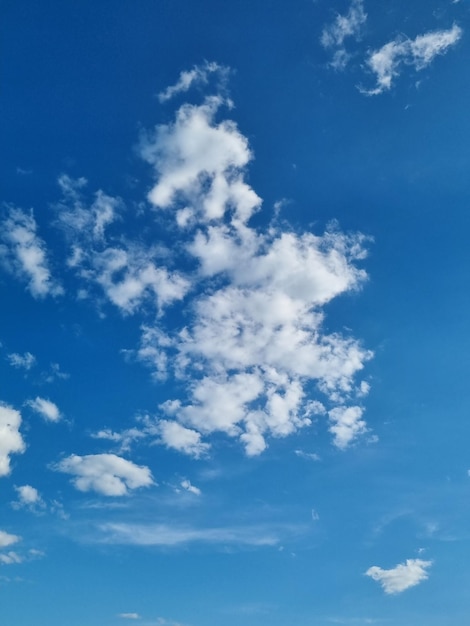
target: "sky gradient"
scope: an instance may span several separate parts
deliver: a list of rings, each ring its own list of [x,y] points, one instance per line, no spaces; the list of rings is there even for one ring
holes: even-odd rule
[[[146,626],[307,626],[384,624],[406,626],[468,623],[470,485],[468,373],[468,202],[470,185],[468,36],[470,7],[467,0],[415,2],[311,1],[123,0],[41,4],[6,1],[1,23],[0,396],[0,593],[3,620],[10,626],[118,626],[129,622]]]

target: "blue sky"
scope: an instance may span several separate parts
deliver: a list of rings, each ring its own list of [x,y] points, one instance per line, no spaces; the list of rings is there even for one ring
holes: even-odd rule
[[[0,402],[0,592],[3,620],[7,625],[140,626],[281,626],[467,624],[470,494],[468,371],[468,243],[469,149],[468,1],[389,2],[304,0],[284,1],[149,0],[38,4],[6,1],[1,21]]]

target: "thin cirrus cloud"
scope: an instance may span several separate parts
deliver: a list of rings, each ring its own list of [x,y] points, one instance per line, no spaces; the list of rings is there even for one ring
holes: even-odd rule
[[[128,460],[113,454],[98,454],[84,456],[72,455],[51,466],[53,470],[73,475],[72,481],[77,490],[85,492],[92,491],[105,496],[124,496],[135,489],[152,486],[154,482],[149,467],[139,466]]]
[[[189,544],[197,543],[217,545],[229,545],[271,547],[279,544],[282,538],[289,534],[296,534],[304,530],[298,527],[274,528],[267,526],[229,526],[202,528],[164,524],[138,524],[116,523],[103,523],[99,528],[101,534],[100,541],[105,543],[126,545],[155,546],[163,546],[174,547]]]
[[[27,288],[34,298],[39,299],[49,296],[57,296],[63,294],[63,289],[53,277],[48,263],[46,244],[37,234],[37,224],[32,211],[28,212],[15,208],[10,208],[7,215],[0,223],[1,228],[0,243],[0,262],[6,270],[27,284]]]
[[[406,562],[388,570],[375,566],[370,567],[365,574],[380,583],[386,594],[398,594],[422,582],[428,578],[428,569],[432,566],[432,561],[426,561],[419,559],[407,559]]]
[[[431,64],[435,57],[444,54],[460,40],[463,30],[455,23],[450,29],[430,32],[418,36],[414,39],[402,38],[396,38],[368,55],[366,62],[367,67],[376,77],[376,86],[371,89],[360,88],[360,91],[366,95],[377,95],[389,90],[404,67],[411,66],[417,71],[422,70]]]

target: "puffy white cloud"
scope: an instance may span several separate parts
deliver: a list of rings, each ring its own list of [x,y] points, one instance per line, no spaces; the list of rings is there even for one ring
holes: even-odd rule
[[[12,534],[8,533],[5,531],[0,530],[0,549],[7,547],[16,543],[20,541],[20,537]]]
[[[445,53],[460,40],[463,30],[455,23],[450,29],[430,32],[418,36],[413,40],[402,37],[397,38],[389,42],[377,50],[370,53],[366,62],[368,67],[376,76],[377,84],[375,88],[369,90],[361,89],[362,92],[368,95],[377,95],[391,89],[393,81],[399,74],[402,65],[412,65],[417,71],[423,69],[429,65],[437,55],[441,55]]]
[[[34,355],[29,352],[25,352],[24,354],[14,353],[8,354],[7,358],[11,366],[17,369],[24,369],[27,371],[31,369],[36,363],[36,359]]]
[[[37,489],[29,485],[23,485],[21,486],[15,486],[15,489],[18,495],[18,500],[12,503],[13,508],[17,509],[21,508],[25,508],[33,510],[37,510],[45,507],[45,504],[42,498]]]
[[[55,403],[47,399],[42,398],[38,396],[33,400],[28,400],[27,405],[40,415],[47,421],[56,422],[60,420],[62,416],[59,409]]]
[[[168,447],[187,454],[195,458],[199,458],[207,454],[210,445],[201,441],[201,434],[195,430],[187,428],[175,421],[161,420],[158,425],[158,430],[160,437],[160,441]]]
[[[335,50],[333,58],[330,64],[336,69],[343,69],[349,61],[350,56],[346,50],[344,43],[345,39],[350,38],[358,39],[361,35],[365,23],[367,19],[367,15],[364,10],[364,5],[363,0],[353,0],[346,15],[337,14],[335,21],[323,29],[320,41],[323,47]]]
[[[348,407],[343,406],[336,407],[329,411],[330,426],[329,430],[334,436],[334,442],[337,447],[344,450],[354,440],[360,435],[367,431],[366,422],[362,419],[363,409],[358,406],[352,406]]]
[[[53,466],[55,470],[73,475],[73,484],[79,491],[94,491],[106,496],[124,496],[130,491],[138,488],[151,486],[154,482],[149,467],[139,466],[123,458],[113,454],[99,454],[85,456],[71,455]]]
[[[169,209],[175,202],[183,204],[179,208],[190,206],[203,221],[211,221],[223,217],[226,210],[233,207],[237,218],[242,221],[246,221],[260,205],[261,201],[255,192],[243,181],[243,170],[252,157],[246,138],[239,132],[234,122],[230,121],[214,122],[215,115],[224,101],[219,95],[207,99],[201,106],[185,105],[180,108],[173,124],[159,126],[141,141],[141,156],[154,167],[157,181],[147,197],[156,208]]]
[[[399,564],[394,568],[387,570],[374,566],[368,569],[365,574],[381,584],[386,594],[395,594],[400,593],[411,587],[415,586],[428,578],[428,569],[432,566],[432,561],[426,561],[419,559],[407,559],[404,564]]]
[[[22,421],[20,412],[16,410],[4,403],[0,403],[0,476],[5,476],[9,474],[11,470],[10,465],[10,458],[11,454],[24,452],[25,445],[19,430]]]
[[[252,156],[247,141],[232,121],[216,121],[215,116],[224,102],[222,96],[212,96],[199,106],[185,104],[178,110],[174,123],[160,126],[141,143],[142,157],[155,167],[156,182],[148,197],[154,207],[173,211],[188,252],[198,263],[193,299],[186,324],[173,332],[163,332],[161,324],[144,326],[137,358],[152,367],[156,378],[164,378],[172,372],[186,383],[187,399],[171,400],[160,405],[165,417],[159,425],[160,440],[168,446],[199,457],[208,449],[200,438],[219,431],[240,439],[248,455],[260,454],[267,446],[266,436],[284,437],[311,423],[312,415],[327,412],[319,403],[311,403],[312,381],[331,403],[341,407],[364,394],[366,383],[356,385],[355,378],[372,354],[355,339],[323,331],[324,305],[341,294],[361,288],[368,275],[357,265],[365,258],[367,238],[360,234],[343,234],[333,225],[321,237],[310,233],[297,233],[271,225],[264,231],[249,226],[249,220],[262,201],[245,181],[245,169]],[[342,420],[337,412],[330,415],[336,445],[344,447],[365,430],[364,422],[357,417],[354,424],[348,422],[352,416],[350,411]],[[359,11],[361,3],[354,3],[354,9]]]
[[[29,214],[19,209],[11,208],[6,218],[0,224],[1,228],[0,241],[4,242],[0,246],[0,261],[9,272],[26,282],[31,295],[36,298],[42,298],[48,295],[56,296],[63,293],[63,289],[52,277],[47,258],[46,243],[36,234],[37,226],[32,210]]]

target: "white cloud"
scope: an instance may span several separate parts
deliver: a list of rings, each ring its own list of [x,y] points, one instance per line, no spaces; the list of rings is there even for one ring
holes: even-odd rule
[[[387,594],[396,594],[416,585],[428,578],[428,569],[432,566],[432,561],[426,561],[419,559],[407,559],[405,563],[397,565],[396,567],[388,570],[383,569],[377,566],[373,566],[367,570],[366,575],[379,582]]]
[[[334,442],[337,447],[341,449],[347,448],[358,436],[367,432],[366,422],[362,419],[363,409],[358,406],[352,406],[348,407],[343,406],[336,407],[329,412],[329,417],[331,424],[329,430],[334,436]]]
[[[140,615],[137,613],[121,613],[117,615],[119,616],[117,617],[124,619],[129,619],[136,620],[140,619]]]
[[[6,565],[19,564],[23,562],[24,558],[17,553],[13,551],[8,551],[10,552],[2,553],[0,551],[0,564]]]
[[[45,506],[45,504],[38,491],[38,490],[30,485],[23,485],[21,486],[15,486],[15,489],[18,495],[18,500],[12,503],[13,508],[19,509],[20,508],[27,508],[32,510],[36,510]]]
[[[42,298],[48,295],[56,296],[63,293],[63,289],[52,277],[47,258],[45,242],[36,234],[37,225],[31,210],[29,214],[19,209],[12,208],[5,219],[0,224],[1,228],[0,241],[4,241],[0,246],[0,260],[7,271],[25,281],[32,296],[36,298]]]
[[[367,66],[376,76],[377,83],[376,87],[368,90],[360,88],[365,95],[377,95],[391,89],[394,79],[398,77],[402,66],[406,65],[413,66],[416,71],[424,69],[433,61],[436,56],[444,54],[459,41],[463,33],[462,29],[455,23],[451,29],[429,32],[418,36],[413,40],[401,37],[389,42],[377,50],[370,53],[366,62]]]
[[[5,531],[0,530],[0,549],[2,549],[9,546],[14,544],[20,541],[20,537],[12,534],[8,533]]]
[[[187,428],[174,421],[161,420],[158,425],[161,442],[168,447],[187,454],[196,458],[199,458],[207,454],[210,445],[201,441],[201,434],[195,430]]]
[[[25,352],[24,354],[12,353],[7,355],[7,358],[11,366],[17,369],[24,369],[27,371],[31,369],[36,363],[36,359],[34,355],[29,352]]]
[[[184,479],[181,483],[181,487],[191,493],[198,496],[201,495],[201,490],[197,487],[193,485],[192,484],[188,479]]]
[[[128,494],[130,490],[150,486],[154,483],[149,467],[139,466],[121,457],[111,454],[99,454],[85,456],[71,455],[53,466],[55,470],[73,475],[73,484],[79,491],[94,491],[106,496],[123,496]]]
[[[98,285],[112,304],[119,308],[125,314],[133,314],[147,301],[152,302],[159,312],[168,305],[184,297],[190,286],[188,280],[178,273],[169,271],[165,266],[157,263],[158,258],[163,253],[158,246],[147,246],[137,241],[132,242],[120,237],[114,238],[108,234],[108,227],[120,218],[120,212],[124,210],[122,201],[118,198],[112,198],[99,189],[90,205],[86,203],[83,194],[87,183],[86,179],[73,179],[63,174],[58,181],[64,197],[56,207],[58,215],[57,224],[63,231],[71,243],[71,253],[67,264],[85,284],[86,288],[81,290],[81,297],[89,297],[88,288]]]
[[[167,88],[158,95],[160,102],[165,102],[170,99],[179,94],[187,91],[192,87],[196,85],[207,85],[210,76],[216,74],[222,87],[225,83],[229,72],[229,69],[214,62],[205,62],[203,65],[195,66],[189,71],[182,71],[176,84]]]
[[[14,453],[22,453],[25,449],[25,445],[19,430],[22,421],[20,412],[3,403],[0,403],[0,476],[5,476],[9,474],[11,470],[10,465],[10,456]]]
[[[145,546],[177,546],[192,543],[225,544],[260,546],[273,546],[278,544],[283,533],[297,531],[298,529],[287,528],[283,529],[274,529],[262,526],[249,526],[198,528],[161,524],[146,525],[142,524],[108,523],[100,526],[100,530],[104,533],[103,541],[107,543],[140,545]]]
[[[349,61],[350,56],[347,51],[344,44],[345,39],[350,38],[359,39],[362,33],[363,27],[367,19],[367,15],[364,10],[364,5],[363,0],[352,0],[348,13],[344,15],[337,14],[335,21],[330,25],[323,29],[320,41],[324,48],[335,50],[333,58],[330,65],[336,69],[343,69]]]
[[[172,372],[186,383],[187,400],[169,400],[160,406],[164,416],[159,425],[160,440],[168,446],[198,457],[209,448],[200,438],[219,431],[240,439],[248,455],[260,454],[267,446],[266,436],[284,437],[310,424],[312,415],[328,412],[319,402],[315,403],[305,389],[313,382],[330,403],[330,410],[364,394],[365,384],[355,384],[355,378],[372,354],[355,339],[323,331],[324,312],[322,307],[340,294],[359,289],[368,277],[357,265],[366,256],[364,235],[344,235],[333,226],[321,236],[287,231],[271,225],[264,232],[247,224],[262,202],[245,180],[245,169],[252,157],[247,141],[232,121],[216,122],[215,115],[225,101],[218,95],[206,99],[201,106],[184,105],[178,110],[174,124],[161,125],[141,143],[142,157],[154,166],[157,181],[148,197],[155,208],[172,210],[187,251],[197,262],[196,284],[187,323],[172,333],[164,333],[160,325],[144,325],[137,358],[149,365],[157,378],[164,378]],[[337,446],[344,447],[365,430],[364,422],[358,419],[344,431],[349,414],[344,415],[342,432],[332,429]],[[338,429],[340,421],[338,411],[329,415]]]
[[[43,417],[46,421],[55,422],[59,421],[62,417],[61,413],[59,409],[55,403],[47,399],[42,398],[38,396],[33,400],[29,400],[27,403],[28,406]]]
[[[222,217],[229,207],[233,207],[238,219],[245,222],[260,205],[261,201],[257,195],[243,180],[243,169],[252,157],[246,138],[239,132],[234,122],[230,121],[214,122],[215,115],[225,101],[219,95],[208,99],[200,106],[184,105],[180,108],[173,124],[159,126],[141,141],[141,156],[155,168],[155,176],[158,181],[148,195],[149,200],[157,209],[169,209],[174,203],[185,202],[179,208],[190,206],[200,220],[209,222]]]

